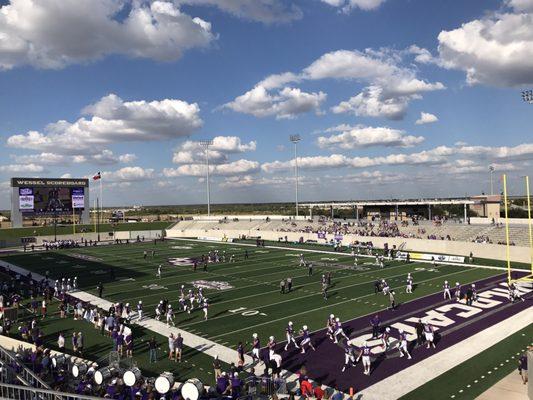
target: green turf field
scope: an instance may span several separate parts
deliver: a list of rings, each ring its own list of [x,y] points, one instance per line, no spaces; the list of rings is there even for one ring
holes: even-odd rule
[[[354,258],[346,254],[330,254],[321,252],[305,253],[306,260],[315,263],[314,274],[309,277],[307,269],[299,267],[299,252],[288,249],[258,248],[230,243],[183,241],[170,240],[154,246],[153,242],[92,247],[69,250],[51,251],[47,253],[11,255],[1,259],[42,274],[48,270],[52,278],[78,276],[80,288],[96,294],[96,284],[101,281],[105,285],[104,296],[107,300],[135,303],[142,299],[146,315],[153,315],[156,304],[163,298],[169,299],[174,308],[178,308],[179,288],[181,284],[191,289],[193,281],[202,280],[224,282],[232,287],[225,290],[205,290],[210,301],[209,318],[206,322],[200,309],[190,314],[178,313],[176,322],[179,327],[233,348],[239,341],[249,341],[254,331],[264,338],[274,334],[280,339],[284,337],[284,329],[289,319],[298,327],[307,324],[312,331],[323,328],[326,316],[332,313],[346,320],[377,311],[388,305],[386,296],[374,294],[373,282],[384,277],[397,292],[399,303],[440,291],[444,280],[466,283],[501,273],[500,271],[451,265],[444,265],[434,268],[428,264],[407,264],[402,261],[388,261],[384,269],[374,266],[374,258],[360,258],[358,270],[335,267],[331,264],[351,266]],[[196,257],[215,249],[236,255],[236,263],[209,264],[208,271],[193,271],[191,266],[172,266],[166,261],[171,257]],[[327,270],[334,274],[329,300],[324,300],[320,292],[320,275]],[[279,294],[279,281],[288,277],[293,277],[293,293]],[[410,272],[414,279],[415,289],[413,294],[403,294],[406,275]],[[157,250],[155,256],[143,260],[143,251]],[[160,280],[155,277],[158,264],[163,264],[163,275]],[[92,261],[76,258],[75,255],[94,257]],[[243,255],[246,248],[251,257],[245,261]],[[111,281],[110,269],[113,269],[116,279]]]

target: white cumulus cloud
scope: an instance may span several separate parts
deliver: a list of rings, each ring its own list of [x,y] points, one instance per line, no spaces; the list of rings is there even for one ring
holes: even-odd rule
[[[342,133],[329,136],[322,136],[317,139],[318,146],[322,148],[331,147],[338,147],[344,149],[352,149],[376,146],[397,147],[411,147],[419,144],[424,141],[424,137],[408,135],[404,131],[385,127],[372,127],[360,125],[356,126],[341,126],[334,128],[327,129],[328,132],[337,131]]]
[[[415,122],[416,125],[421,125],[426,124],[433,123],[438,121],[438,117],[435,115],[430,113],[422,112],[421,113],[419,119],[418,118]]]
[[[84,113],[89,115],[72,122],[61,120],[46,126],[43,132],[35,131],[11,136],[6,140],[9,147],[67,154],[94,154],[102,151],[102,147],[109,144],[130,141],[146,141],[172,139],[189,135],[202,126],[199,107],[196,103],[190,104],[182,100],[168,99],[157,101],[135,101],[127,102],[113,94],[104,97],[94,104],[85,108]]]
[[[215,38],[209,23],[199,18],[194,18],[184,13],[170,0],[152,1],[122,0],[11,0],[0,8],[0,68],[8,69],[21,65],[29,65],[41,68],[59,69],[71,64],[89,62],[111,54],[117,54],[166,61],[178,59],[185,50],[208,45]]]

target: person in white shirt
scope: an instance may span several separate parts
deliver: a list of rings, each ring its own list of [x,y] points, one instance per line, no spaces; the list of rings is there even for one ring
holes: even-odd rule
[[[57,342],[59,349],[60,352],[64,352],[65,346],[65,338],[62,332],[60,332]]]

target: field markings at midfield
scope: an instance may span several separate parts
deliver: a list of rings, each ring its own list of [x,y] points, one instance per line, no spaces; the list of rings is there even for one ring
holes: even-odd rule
[[[263,248],[281,249],[293,251],[297,251],[315,253],[338,255],[341,254],[353,257],[357,257],[376,258],[372,255],[356,254],[353,256],[350,254],[312,249],[304,249],[300,248],[296,249],[288,247],[267,245]],[[463,266],[473,268],[489,269],[507,271],[507,267],[499,267],[465,263],[443,262],[438,262],[438,265],[450,265]],[[188,241],[193,242],[210,243],[211,241],[197,239],[183,238],[171,237],[166,240]],[[244,243],[226,242],[217,242],[217,243],[238,245],[239,246],[256,247],[256,245]],[[411,262],[427,264],[428,260],[418,260],[410,259]],[[529,269],[511,268],[511,271],[518,272],[528,271]]]
[[[228,333],[212,336],[211,339],[215,339],[221,337],[231,335],[237,332],[243,331],[254,328],[271,323],[293,318],[293,317],[330,307],[336,306],[360,299],[375,295],[374,292],[366,295],[357,297],[348,300],[326,305],[322,307],[316,308],[287,316],[266,322],[249,326],[245,328],[234,330]],[[421,281],[418,284],[431,281],[436,279],[440,279],[444,277],[463,273],[472,271],[469,269],[464,269],[464,270],[451,273],[447,274]],[[390,288],[393,289],[397,289],[403,287],[401,286]],[[419,299],[413,299],[413,301]]]
[[[268,304],[258,307],[253,310],[258,310],[281,304],[299,300],[309,297],[321,295],[320,290],[311,294],[293,298],[286,300]],[[198,321],[191,323],[179,325],[185,327],[195,325],[201,323],[228,317],[236,315],[231,313],[222,316],[210,319],[206,321]],[[369,281],[361,282],[348,285],[334,290],[342,290],[364,285],[374,282],[374,279]],[[387,279],[394,278],[400,276],[404,276],[405,272],[401,274],[394,275],[388,276],[383,276],[382,279]],[[363,296],[350,299],[346,301],[350,301],[368,296],[367,294]],[[342,296],[332,296],[330,299],[341,298],[347,299]],[[237,298],[235,301],[241,300]],[[426,271],[419,271],[420,273]],[[448,276],[446,275],[439,275],[442,276]],[[213,303],[216,304],[222,304],[220,303]],[[375,293],[370,293],[373,295]],[[438,278],[436,277],[431,279]],[[456,273],[460,271],[456,271]]]
[[[260,296],[271,293],[279,292],[279,286],[272,283],[279,282],[279,279],[271,281],[257,282],[254,284],[221,291],[218,293],[224,294],[230,291],[232,291],[251,287],[264,285],[267,286],[275,287],[278,289],[247,296],[219,302],[214,302],[213,306],[229,302],[240,300],[251,297]],[[320,283],[317,279],[317,281],[294,286],[295,289],[301,289],[301,288],[313,285],[319,285]],[[408,263],[386,268],[382,271],[389,271],[393,269],[409,267]],[[363,274],[353,274],[348,276],[348,278],[364,278]],[[395,278],[404,275],[403,272],[402,274],[387,276],[381,276],[381,279],[386,278]],[[140,299],[154,296],[158,296],[158,292],[153,294],[137,297]],[[309,277],[305,273],[304,275],[292,277],[295,279]],[[364,284],[374,282],[374,278],[370,281],[365,281]],[[172,289],[170,294],[174,292],[179,292],[176,289]],[[148,304],[148,306],[158,304],[157,301],[156,303]],[[321,293],[319,289],[317,292],[313,292],[313,294]],[[341,290],[346,287],[342,287],[334,290]],[[304,291],[309,292],[306,288]],[[422,273],[426,271],[418,271]],[[211,293],[216,294],[217,292],[213,292]]]

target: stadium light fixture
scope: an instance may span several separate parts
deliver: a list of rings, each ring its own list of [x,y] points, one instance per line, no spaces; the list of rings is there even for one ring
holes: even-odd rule
[[[495,170],[494,166],[490,165],[489,167],[490,181],[490,194],[492,195],[494,194],[493,185],[493,175]]]
[[[207,212],[208,218],[210,215],[210,183],[209,162],[209,152],[208,154],[209,146],[213,146],[213,140],[202,140],[198,142],[201,146],[205,148],[206,162],[206,172],[207,194]]]
[[[294,150],[295,172],[295,199],[296,217],[300,216],[299,215],[298,196],[298,172],[297,151],[297,144],[301,141],[301,137],[297,134],[298,135],[290,135],[290,140],[294,145]]]
[[[526,102],[530,104],[533,104],[533,90],[524,90],[526,91],[522,91],[522,99]]]

